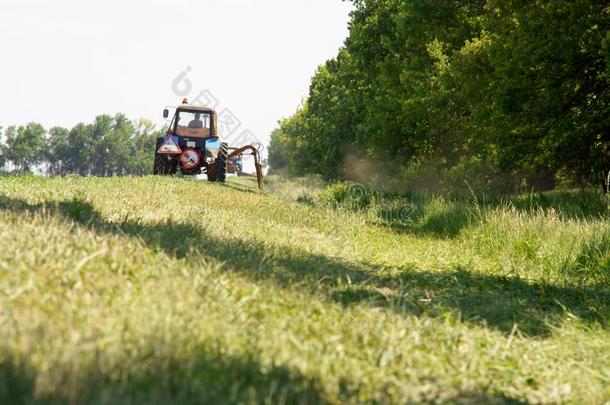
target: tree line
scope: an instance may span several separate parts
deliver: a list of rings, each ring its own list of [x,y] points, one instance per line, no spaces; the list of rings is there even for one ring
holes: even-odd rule
[[[133,122],[121,113],[114,116],[100,114],[91,124],[79,123],[72,128],[54,127],[47,130],[39,123],[32,123],[22,126],[10,126],[4,132],[4,138],[0,146],[0,165],[5,171],[28,172],[38,169],[50,175],[58,175],[77,174],[85,176],[141,175],[151,173],[156,139],[163,135],[150,120],[140,119]]]
[[[281,121],[271,138],[269,161],[271,168],[296,175],[315,173],[331,179],[367,176],[371,179],[399,179],[408,186],[439,191],[459,192],[469,185],[488,192],[513,192],[531,188],[552,188],[560,181],[576,185],[598,184],[610,170],[610,7],[607,2],[595,0],[425,0],[352,0],[355,6],[349,25],[349,35],[336,57],[320,66],[312,80],[308,97],[294,115]]]

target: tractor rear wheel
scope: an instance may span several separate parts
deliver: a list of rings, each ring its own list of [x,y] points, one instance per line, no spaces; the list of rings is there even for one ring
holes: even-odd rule
[[[177,164],[171,161],[167,156],[162,154],[156,153],[154,162],[153,171],[153,175],[171,175],[176,173],[177,169]]]
[[[211,168],[208,173],[208,180],[212,182],[225,182],[227,170],[229,149],[227,143],[221,143],[221,144],[215,164]]]

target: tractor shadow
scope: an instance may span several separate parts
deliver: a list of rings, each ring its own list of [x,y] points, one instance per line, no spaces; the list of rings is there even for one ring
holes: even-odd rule
[[[113,234],[137,238],[154,250],[160,250],[175,258],[183,258],[194,252],[225,262],[225,268],[257,281],[269,281],[283,288],[304,291],[345,306],[359,305],[386,308],[403,315],[443,317],[449,312],[462,321],[496,329],[508,334],[517,322],[520,331],[526,335],[542,337],[549,336],[568,314],[589,323],[608,327],[610,323],[610,287],[605,283],[583,286],[555,286],[529,282],[520,279],[480,274],[466,268],[455,268],[434,272],[418,270],[412,266],[391,269],[364,262],[350,262],[315,254],[284,246],[271,251],[260,242],[239,240],[234,238],[219,239],[206,233],[204,229],[186,224],[168,221],[163,223],[145,224],[130,221],[112,222],[105,220],[91,204],[83,200],[64,201],[47,204],[31,205],[24,201],[0,197],[0,209],[21,212],[42,212],[68,220],[102,234]],[[602,240],[589,248],[601,252],[598,261],[602,266],[610,253],[610,245]]]
[[[251,188],[237,183],[236,183],[228,181],[224,183],[218,183],[221,187],[241,192],[249,194],[256,194],[258,193]]]

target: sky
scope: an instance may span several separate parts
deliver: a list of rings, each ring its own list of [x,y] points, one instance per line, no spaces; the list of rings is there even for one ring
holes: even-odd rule
[[[0,0],[0,49],[3,61],[0,70],[0,126],[22,125],[28,122],[38,122],[49,128],[53,126],[71,127],[79,122],[91,123],[96,115],[123,113],[132,119],[148,118],[163,126],[162,109],[179,104],[184,96],[215,104],[218,111],[235,117],[225,128],[235,134],[246,130],[265,143],[280,118],[292,115],[307,94],[311,78],[320,64],[336,55],[348,33],[350,3],[337,0]]]

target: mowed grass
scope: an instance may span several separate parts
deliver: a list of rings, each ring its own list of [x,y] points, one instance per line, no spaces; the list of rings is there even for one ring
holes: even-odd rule
[[[521,197],[504,203],[457,202],[439,198],[404,198],[382,203],[373,201],[360,210],[328,203],[328,191],[319,192],[317,184],[270,179],[266,192],[257,191],[251,179],[232,179],[226,186],[178,178],[51,179],[2,177],[0,181],[0,392],[0,403],[422,403],[608,403],[610,396],[610,226],[602,197],[568,193]]]

